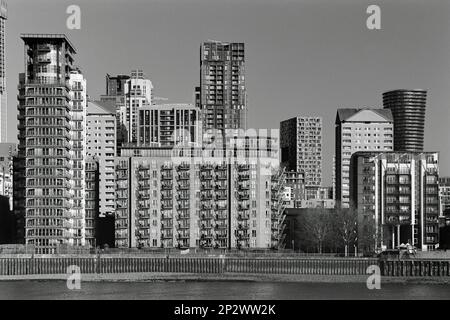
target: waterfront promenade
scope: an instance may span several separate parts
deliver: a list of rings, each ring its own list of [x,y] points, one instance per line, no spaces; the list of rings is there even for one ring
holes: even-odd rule
[[[178,255],[174,256],[148,255],[149,254],[137,255],[93,254],[95,255],[59,255],[55,256],[35,255],[0,255],[0,279],[62,279],[66,277],[69,266],[76,266],[85,277],[94,279],[121,279],[120,275],[127,275],[124,279],[142,278],[143,280],[174,279],[205,279],[210,276],[214,279],[235,279],[236,277],[252,279],[259,277],[270,279],[282,278],[286,279],[303,278],[344,279],[363,277],[367,277],[368,267],[375,265],[380,267],[381,275],[386,277],[417,278],[450,278],[450,259],[418,259],[385,261],[372,258],[305,257],[267,255],[263,257],[251,256],[243,257],[221,255],[201,256]]]

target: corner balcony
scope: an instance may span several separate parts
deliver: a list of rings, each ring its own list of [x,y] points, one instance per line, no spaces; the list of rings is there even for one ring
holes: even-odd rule
[[[226,171],[227,169],[227,165],[223,164],[221,165],[217,165],[216,168],[217,171]]]
[[[188,184],[179,184],[176,189],[179,191],[185,190],[189,190],[190,188],[190,184],[186,183]]]
[[[177,210],[179,211],[183,211],[190,210],[190,208],[189,204],[180,204],[177,206]]]
[[[249,220],[250,216],[248,213],[240,213],[242,214],[238,214],[237,219],[239,221],[245,220]]]
[[[200,169],[202,171],[211,171],[213,169],[213,165],[211,164],[205,164],[207,165],[202,165]]]
[[[179,173],[177,176],[177,180],[190,180],[190,176],[187,172],[187,175],[184,171],[183,173]]]
[[[213,188],[212,184],[202,183],[201,186],[201,190],[212,190]]]
[[[225,224],[216,224],[215,227],[216,230],[223,230],[227,229],[228,226]]]
[[[249,164],[241,164],[243,165],[238,165],[238,170],[239,172],[248,171],[250,168]]]
[[[171,183],[167,184],[169,183],[162,183],[161,185],[161,189],[164,190],[171,190],[173,189],[173,185]]]
[[[238,229],[249,229],[249,224],[247,223],[239,223],[238,225]]]
[[[201,230],[207,230],[212,229],[212,225],[204,224],[201,225]]]
[[[203,220],[209,220],[213,219],[213,214],[212,216],[211,210],[201,210],[200,218]]]
[[[170,172],[170,174],[164,174],[164,172],[161,176],[161,179],[164,180],[173,180],[173,176]]]
[[[238,176],[238,181],[248,181],[250,178],[249,174],[242,174]]]
[[[173,204],[169,203],[171,204],[161,204],[161,210],[169,210],[173,209]]]
[[[201,180],[205,181],[208,180],[212,180],[212,178],[213,178],[211,174],[201,174],[200,176]]]
[[[216,180],[223,181],[223,180],[227,180],[228,178],[226,174],[217,174],[216,176]]]
[[[201,196],[201,200],[204,201],[212,200],[213,198],[212,194],[202,194]]]
[[[227,200],[227,195],[226,193],[222,193],[220,194],[216,194],[215,200],[216,199],[218,201],[223,200]]]
[[[250,197],[248,193],[238,193],[238,197],[237,197],[239,201],[242,201],[249,200],[249,196]]]
[[[189,164],[181,163],[183,164],[178,165],[177,168],[178,171],[188,171],[190,168]]]

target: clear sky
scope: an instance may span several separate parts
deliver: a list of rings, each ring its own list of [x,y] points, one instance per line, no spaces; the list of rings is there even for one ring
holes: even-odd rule
[[[441,175],[450,175],[450,142],[448,133],[450,122],[450,1],[386,0],[197,0],[9,0],[6,48],[9,116],[8,131],[9,140],[16,141],[18,73],[23,71],[23,44],[19,37],[20,33],[66,33],[79,51],[75,61],[82,69],[88,81],[88,94],[95,100],[105,91],[105,74],[129,73],[132,68],[142,68],[155,85],[155,94],[177,102],[192,102],[193,89],[199,82],[199,47],[201,42],[208,39],[246,42],[246,82],[248,90],[248,104],[249,128],[279,128],[279,121],[298,115],[322,116],[324,121],[324,184],[331,184],[332,158],[334,151],[334,122],[337,107],[382,107],[382,91],[400,88],[421,88],[430,90],[426,115],[426,151],[441,151]],[[73,3],[81,7],[81,30],[67,30],[66,25],[66,8]],[[367,30],[366,25],[366,9],[372,3],[381,7],[381,30]]]

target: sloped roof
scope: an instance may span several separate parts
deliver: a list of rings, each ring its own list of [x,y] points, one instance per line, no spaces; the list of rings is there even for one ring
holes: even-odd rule
[[[112,103],[100,101],[88,101],[87,112],[87,114],[110,114],[115,115],[116,111],[115,109],[115,105]]]
[[[392,113],[390,109],[386,109],[364,108],[342,108],[337,110],[336,123],[337,124],[341,123],[339,122],[351,121],[350,117],[351,118],[364,111],[367,111],[372,112],[377,115],[381,117],[384,121],[388,121],[392,122],[393,118]]]

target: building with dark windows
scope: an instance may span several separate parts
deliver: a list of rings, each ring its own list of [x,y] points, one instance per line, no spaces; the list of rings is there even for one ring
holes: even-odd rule
[[[281,164],[289,171],[295,171],[304,173],[305,186],[314,186],[319,187],[322,183],[322,118],[318,117],[296,117],[281,122],[280,127]]]
[[[36,253],[43,254],[57,253],[60,247],[77,247],[85,245],[85,171],[85,160],[86,82],[78,69],[74,67],[75,48],[64,34],[23,34],[21,37],[25,44],[25,72],[19,76],[18,133],[18,154],[14,161],[14,211],[20,222],[18,227],[24,229],[18,231],[26,245],[34,246]]]
[[[440,177],[439,180],[440,205],[440,212],[442,217],[446,217],[450,218],[450,177]]]
[[[100,180],[99,167],[99,163],[97,158],[88,156],[85,160],[85,180],[86,184],[85,195],[85,235],[86,243],[90,248],[94,248],[98,245],[96,243],[97,231],[97,225],[99,217],[99,184]]]
[[[232,43],[216,41],[205,41],[200,48],[200,97],[199,106],[203,113],[204,120],[203,124],[205,129],[246,129],[247,116],[245,74],[245,54],[244,43]]]
[[[119,148],[124,142],[128,140],[128,131],[124,121],[125,117],[125,87],[128,80],[130,79],[130,75],[122,75],[112,76],[108,74],[106,76],[106,94],[100,97],[101,104],[106,107],[115,111],[116,119],[116,138],[117,148]]]
[[[424,151],[424,138],[425,114],[427,94],[427,90],[416,89],[414,90],[400,89],[383,93],[383,105],[385,109],[391,110],[394,121],[394,151],[419,152]]]
[[[439,170],[438,153],[434,152],[413,153],[401,152],[357,152],[352,156],[351,163],[350,196],[358,212],[358,238],[363,238],[364,230],[361,229],[366,227],[366,231],[372,229],[376,247],[392,249],[396,248],[401,244],[410,244],[424,251],[437,249],[439,245]],[[375,228],[370,228],[369,223],[373,223]]]

